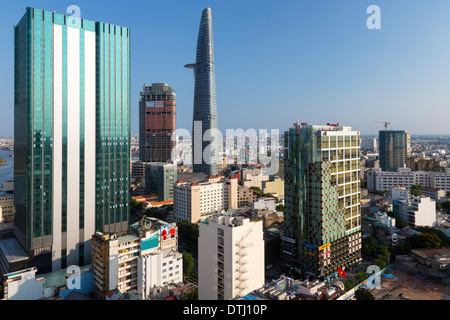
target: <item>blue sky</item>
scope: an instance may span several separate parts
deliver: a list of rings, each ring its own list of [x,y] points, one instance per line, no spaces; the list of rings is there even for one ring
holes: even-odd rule
[[[90,0],[15,0],[3,5],[0,15],[1,42],[0,61],[0,136],[13,136],[14,93],[13,27],[23,15],[27,6],[65,13],[70,5],[79,5],[82,18],[125,26],[131,28],[132,72],[132,132],[138,133],[138,107],[139,93],[144,83],[165,82],[174,87],[177,93],[177,127],[191,129],[194,80],[192,71],[183,68],[184,64],[194,62],[199,23],[202,9],[209,6],[213,9],[219,124],[220,130],[244,128],[285,130],[297,120],[315,124],[338,123],[351,126],[363,134],[376,134],[384,126],[373,121],[391,121],[391,129],[408,129],[414,134],[450,134],[450,1],[446,0],[258,0],[112,0],[108,1]],[[381,7],[381,30],[370,30],[366,27],[367,9],[371,4]]]

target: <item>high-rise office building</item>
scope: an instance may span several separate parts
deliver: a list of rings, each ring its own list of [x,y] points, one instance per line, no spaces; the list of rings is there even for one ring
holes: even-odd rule
[[[205,8],[202,13],[199,33],[198,37],[196,63],[186,65],[186,68],[194,69],[195,81],[194,100],[192,141],[193,169],[194,172],[202,172],[213,175],[217,175],[218,171],[219,135],[217,134],[218,126],[215,71],[212,12],[210,8]]]
[[[157,163],[145,163],[145,194],[154,194],[158,195],[158,201],[168,201],[174,199],[173,194],[174,184],[177,180],[177,167],[175,164]]]
[[[332,276],[337,272],[337,267],[344,268],[361,261],[360,175],[360,137],[359,132],[351,131],[351,127],[333,126],[321,126],[296,124],[285,136],[285,229],[282,237],[283,259],[285,264],[302,271],[311,273],[321,278]]]
[[[140,94],[139,113],[140,128],[139,141],[139,147],[140,161],[145,162],[167,162],[171,160],[172,156],[172,151],[176,145],[176,141],[172,139],[176,129],[176,94],[173,88],[164,83],[155,83],[150,86],[145,84]]]
[[[405,130],[386,130],[384,131],[379,131],[379,152],[380,166],[383,171],[395,171],[396,168],[401,168],[406,166],[408,157],[410,157],[411,153],[411,143],[410,132]]]
[[[96,231],[121,233],[127,231],[129,222],[130,142],[130,31],[126,28],[100,22],[95,22],[27,7],[26,13],[15,28],[15,195],[16,217],[14,227],[15,237],[30,257],[30,265],[37,266],[39,272],[58,270],[67,266],[89,264],[91,260],[91,238]]]

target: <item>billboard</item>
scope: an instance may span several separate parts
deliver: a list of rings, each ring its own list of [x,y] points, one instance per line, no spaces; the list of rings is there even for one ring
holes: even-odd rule
[[[164,107],[164,101],[146,101],[145,104],[146,102],[146,106],[147,108],[160,107]]]
[[[143,253],[148,250],[154,249],[159,247],[159,235],[160,234],[156,233],[155,234],[147,239],[141,240],[141,253]]]
[[[177,230],[175,222],[167,225],[161,226],[160,232],[160,236],[161,248],[163,250],[178,246],[177,245]]]

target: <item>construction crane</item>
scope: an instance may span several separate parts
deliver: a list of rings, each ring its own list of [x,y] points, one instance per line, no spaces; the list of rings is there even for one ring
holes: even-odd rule
[[[387,131],[388,127],[388,125],[392,124],[389,122],[381,122],[373,121],[376,123],[383,123],[385,126],[385,131]]]

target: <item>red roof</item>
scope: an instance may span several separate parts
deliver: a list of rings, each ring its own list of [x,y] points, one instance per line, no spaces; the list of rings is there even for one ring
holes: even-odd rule
[[[156,202],[155,202],[151,204],[152,206],[156,206],[168,204],[173,204],[174,201],[172,200],[166,200],[168,201]]]

